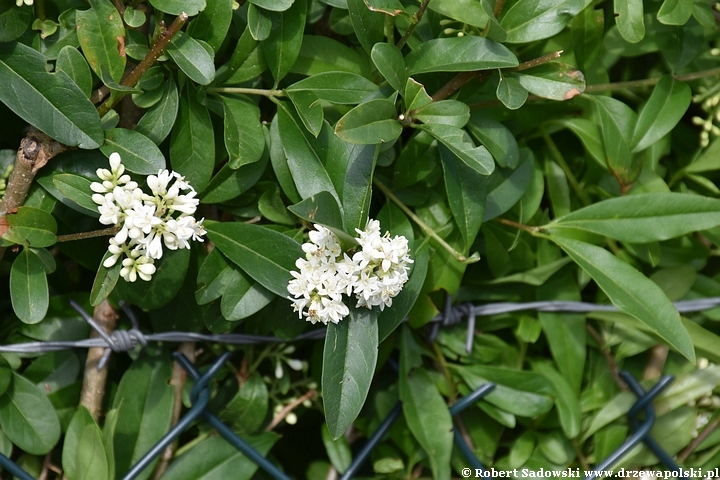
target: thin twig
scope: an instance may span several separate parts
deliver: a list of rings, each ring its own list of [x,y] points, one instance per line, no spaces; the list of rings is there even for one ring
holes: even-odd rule
[[[605,357],[612,375],[615,381],[620,388],[624,390],[628,390],[628,386],[622,379],[619,374],[619,369],[610,349],[605,343],[599,334],[590,324],[586,322],[586,328],[596,341],[602,353]]]
[[[540,232],[541,228],[540,227],[530,226],[523,224],[507,219],[501,218],[497,218],[496,221],[503,224],[522,230],[526,231],[534,235]]]
[[[643,380],[659,379],[663,373],[665,364],[668,356],[669,350],[666,345],[659,344],[653,347],[650,351],[650,355],[645,367],[643,374]]]
[[[561,168],[565,174],[570,184],[578,197],[585,206],[587,206],[591,203],[589,199],[576,178],[573,171],[566,162],[562,154],[551,137],[546,131],[544,127],[541,126],[540,130],[547,144],[553,158]]]
[[[286,95],[282,90],[268,89],[245,88],[241,87],[211,87],[207,89],[207,93],[227,93],[240,94],[259,95],[267,97],[282,97]]]
[[[287,405],[279,412],[276,414],[271,422],[265,429],[265,431],[271,431],[279,424],[285,419],[285,417],[306,400],[314,398],[317,394],[317,390],[310,390],[304,394]]]
[[[432,95],[432,100],[435,101],[443,100],[451,95],[471,80],[477,77],[478,78],[483,79],[485,75],[485,71],[473,71],[471,72],[463,72],[458,74],[440,89]]]
[[[558,59],[562,55],[563,51],[559,50],[525,62],[521,63],[516,67],[505,69],[503,71],[520,71],[532,68],[545,63]]]
[[[493,13],[496,19],[499,18],[500,14],[501,13],[505,3],[505,0],[496,0],[493,11]]]
[[[124,87],[134,87],[139,80],[144,74],[162,54],[173,37],[177,34],[187,21],[188,15],[184,12],[177,16],[168,29],[161,33],[160,37],[148,53],[143,59],[121,83]],[[111,97],[98,107],[98,112],[101,118],[112,109],[115,104],[121,99],[123,95],[116,95]]]
[[[120,231],[120,227],[116,226],[103,229],[86,232],[83,232],[71,234],[61,235],[57,236],[57,243],[64,242],[73,241],[104,236],[112,236]]]
[[[423,1],[418,11],[412,16],[410,25],[406,31],[396,45],[400,49],[404,46],[416,27],[420,22],[429,4],[430,0],[423,0]]]
[[[701,443],[720,425],[720,416],[710,423],[699,433],[697,437],[692,440],[682,452],[678,455],[677,459],[680,463],[684,462]]]

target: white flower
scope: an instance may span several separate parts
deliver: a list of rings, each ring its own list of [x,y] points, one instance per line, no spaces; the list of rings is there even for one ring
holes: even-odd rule
[[[122,267],[120,274],[127,282],[135,282],[138,276],[143,280],[149,281],[156,270],[152,259],[140,254],[137,250],[132,251],[130,256],[125,258],[122,263]]]

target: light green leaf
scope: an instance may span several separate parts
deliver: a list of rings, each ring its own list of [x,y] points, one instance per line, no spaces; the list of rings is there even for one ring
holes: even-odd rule
[[[125,31],[120,13],[109,0],[90,0],[90,9],[77,11],[76,15],[78,27],[77,34],[80,45],[90,66],[99,78],[103,79],[104,71],[108,72],[112,80],[119,83],[124,72],[127,57],[121,54],[121,45],[124,46]]]
[[[342,436],[348,427],[356,418],[365,402],[373,376],[378,357],[378,331],[376,311],[362,308],[352,308],[349,315],[339,323],[328,325],[323,354],[322,385],[326,421],[332,438],[336,439]]]
[[[118,281],[122,264],[119,260],[112,267],[108,268],[103,266],[103,262],[108,258],[112,256],[111,252],[106,252],[101,261],[96,274],[90,294],[90,302],[91,306],[97,306],[108,297],[115,287]]]
[[[510,75],[503,75],[500,70],[500,77],[496,93],[498,99],[510,110],[515,110],[523,106],[526,101],[528,96],[528,92],[520,83],[517,78]]]
[[[60,424],[54,408],[43,392],[36,386],[19,374],[13,372],[13,380],[9,388],[0,397],[0,425],[4,434],[18,447],[28,453],[35,455],[43,455],[49,452],[57,443],[61,433]]]
[[[150,0],[150,4],[162,12],[174,15],[180,15],[181,13],[185,13],[189,16],[194,16],[206,8],[206,0]]]
[[[440,100],[432,103],[418,110],[413,114],[413,118],[419,120],[424,123],[441,124],[449,125],[461,128],[465,126],[470,116],[470,110],[466,103],[454,100]]]
[[[250,2],[248,5],[247,18],[248,30],[254,40],[259,41],[266,40],[270,34],[272,27],[272,19],[266,10],[260,9]]]
[[[372,60],[375,65],[388,82],[392,88],[398,91],[402,91],[407,81],[407,73],[403,56],[400,50],[393,45],[387,43],[379,42],[373,46],[371,53]]]
[[[97,110],[84,93],[66,73],[60,72],[49,74],[46,69],[46,59],[42,54],[27,46],[17,43],[1,43],[0,48],[0,84],[13,87],[0,89],[0,100],[24,120],[65,145],[76,146],[85,149],[96,149],[103,141],[103,134]]]
[[[686,83],[675,80],[671,75],[665,75],[655,87],[651,96],[638,118],[633,135],[631,145],[633,145],[632,152],[638,152],[643,150],[658,141],[675,127],[690,106],[692,94],[690,87]]]
[[[505,41],[509,43],[526,43],[551,37],[563,30],[567,23],[590,3],[590,0],[554,0],[550,1],[536,0],[519,0],[510,7],[503,15],[500,24],[506,31]]]
[[[559,62],[549,62],[527,70],[511,73],[511,75],[517,78],[521,86],[531,93],[543,98],[562,101],[571,99],[575,96],[583,93],[585,89],[585,79],[582,72],[570,65]]]
[[[190,36],[180,30],[171,40],[166,50],[168,54],[175,62],[182,71],[192,80],[201,85],[208,85],[213,79],[215,74],[215,70],[213,58],[203,46]]]
[[[631,243],[646,243],[665,240],[720,225],[720,200],[693,194],[673,193],[650,193],[613,198],[587,206],[555,220],[547,225],[548,230],[559,233],[568,228],[584,230]]]
[[[448,148],[456,156],[469,167],[482,175],[489,175],[495,170],[495,162],[487,149],[483,146],[476,147],[468,135],[464,130],[450,125],[436,124],[425,124],[418,127],[429,133]]]
[[[196,92],[188,86],[188,91],[180,99],[179,115],[172,132],[170,143],[170,159],[173,170],[186,177],[186,179],[196,190],[200,191],[204,189],[211,177],[215,162],[215,147],[212,122],[206,106],[200,104],[196,98]]]
[[[402,127],[397,119],[397,113],[394,103],[384,99],[374,99],[359,105],[351,110],[338,121],[335,127],[335,132],[343,141],[359,144],[375,144],[387,142],[396,139],[402,132]]]
[[[146,112],[138,122],[135,131],[144,135],[151,139],[158,146],[167,136],[170,132],[177,116],[179,101],[177,87],[171,75],[165,81],[161,99]]]
[[[298,243],[283,234],[260,226],[236,222],[228,223],[220,223],[207,221],[204,225],[210,239],[222,253],[267,289],[284,298],[287,294],[287,284],[292,277],[289,271],[294,269],[295,260],[305,256]]]
[[[105,131],[105,143],[101,146],[100,150],[109,158],[112,153],[116,152],[120,154],[124,166],[131,172],[143,175],[157,175],[158,171],[166,168],[166,162],[162,153],[153,141],[142,134],[135,131],[122,128],[116,128]]]
[[[618,309],[633,316],[648,326],[654,334],[655,333],[692,362],[695,362],[695,353],[689,333],[683,325],[676,309],[658,286],[631,266],[615,257],[605,249],[579,241],[553,236],[552,240],[558,244],[568,255],[590,275]]]
[[[30,248],[25,248],[13,262],[10,273],[10,294],[13,310],[20,320],[28,324],[34,324],[40,322],[46,315],[49,304],[49,294],[46,271],[42,261]]]
[[[256,105],[244,99],[239,99],[222,96],[224,119],[224,133],[225,145],[229,155],[228,164],[230,168],[237,169],[244,165],[256,162],[262,157],[265,149],[265,138],[260,122],[260,110]]]
[[[81,404],[73,415],[66,432],[63,444],[62,457],[62,466],[65,474],[69,480],[75,480],[78,476],[76,467],[77,461],[78,446],[85,427],[94,424],[95,422],[87,408]]]
[[[567,438],[574,438],[578,436],[580,432],[582,424],[582,418],[579,399],[577,394],[566,378],[560,373],[548,362],[538,362],[533,364],[534,370],[545,376],[553,385],[557,393],[556,402],[556,406],[561,427]]]
[[[364,77],[353,73],[341,72],[327,72],[317,74],[295,83],[286,88],[287,92],[294,91],[298,92],[303,91],[309,91],[315,94],[320,99],[339,104],[356,104],[361,103],[364,99],[378,90],[378,86]]]
[[[56,243],[56,238],[57,224],[54,217],[49,213],[43,210],[37,208],[25,206],[21,206],[13,213],[11,213],[4,217],[6,221],[6,228],[2,236],[2,238],[11,242],[22,245],[33,247],[45,247],[50,246]]]
[[[280,12],[288,10],[293,4],[295,0],[248,0],[253,4],[261,8],[266,10]]]
[[[97,424],[93,421],[92,423],[85,425],[77,445],[76,460],[76,480],[100,480],[109,479],[109,469],[108,460],[103,442],[102,434]]]
[[[644,11],[642,0],[614,0],[614,11],[618,30],[623,39],[630,43],[639,43],[645,36]]]
[[[410,75],[421,73],[436,72],[454,72],[484,70],[496,68],[513,67],[518,65],[518,60],[506,47],[499,43],[477,36],[465,36],[430,40],[421,44],[404,58]]]
[[[664,0],[662,5],[657,14],[657,18],[660,23],[668,25],[685,25],[692,15],[694,6],[692,0]]]
[[[295,0],[290,8],[280,13],[272,13],[272,26],[269,36],[263,43],[263,52],[274,81],[276,87],[289,71],[298,57],[301,48],[303,31],[305,26],[306,0]]]

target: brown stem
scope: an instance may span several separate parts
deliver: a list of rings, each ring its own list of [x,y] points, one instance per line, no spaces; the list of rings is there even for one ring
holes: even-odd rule
[[[174,362],[172,375],[170,383],[173,388],[174,398],[173,409],[171,419],[171,427],[177,424],[180,418],[183,406],[182,397],[184,387],[187,377],[187,373],[178,362]],[[159,480],[164,474],[175,453],[176,444],[172,442],[164,451],[155,469],[153,477],[154,480]],[[187,357],[193,363],[195,362],[196,352],[194,342],[183,342],[178,346],[178,351]]]
[[[125,7],[123,0],[113,0],[114,5],[122,17],[124,15]]]
[[[81,392],[80,403],[88,409],[93,418],[97,421],[101,412],[107,377],[107,367],[100,370],[97,369],[98,363],[104,354],[105,348],[90,348],[87,355],[83,383]],[[93,319],[109,334],[114,330],[118,316],[114,308],[109,303],[105,300],[95,307],[93,314]],[[91,338],[100,338],[96,331],[91,332]]]
[[[525,225],[508,219],[501,218],[497,218],[496,221],[503,224],[519,229],[526,231],[532,234],[538,233],[541,229],[537,227]]]
[[[61,235],[57,236],[57,243],[63,242],[79,240],[103,236],[112,236],[120,231],[120,227],[117,226],[104,229],[87,232],[83,232],[71,234]]]
[[[134,87],[139,80],[143,75],[154,63],[157,59],[162,54],[172,38],[177,34],[187,21],[188,15],[184,12],[177,16],[169,28],[162,32],[157,41],[148,53],[143,59],[121,83],[125,87]],[[98,107],[98,112],[101,118],[108,113],[122,96],[118,95],[111,97]]]
[[[656,345],[651,349],[649,358],[643,373],[643,380],[659,379],[662,375],[669,351],[668,347],[665,345]]]
[[[409,38],[416,27],[420,22],[429,4],[430,0],[423,0],[423,1],[418,11],[412,17],[411,25],[408,28],[396,45],[400,49],[404,46]]]
[[[481,79],[486,75],[485,71],[473,71],[471,72],[463,72],[458,74],[432,96],[432,101],[437,101],[445,99],[463,86],[471,80],[477,77]]]
[[[697,437],[692,440],[682,452],[678,455],[677,460],[681,463],[685,461],[692,453],[720,424],[720,416],[710,423],[699,433]]]
[[[606,359],[609,368],[617,385],[624,390],[628,390],[628,386],[622,379],[619,374],[619,369],[610,349],[605,343],[599,334],[590,324],[586,322],[586,328],[596,341]]]
[[[532,68],[539,65],[555,60],[559,58],[563,52],[561,49],[560,51],[556,51],[528,61],[521,63],[517,67],[511,68],[506,69],[506,71],[520,71]]]
[[[265,431],[272,431],[277,425],[281,423],[286,416],[306,400],[314,398],[317,394],[317,390],[310,390],[284,407],[281,411],[276,414],[273,419],[270,423],[265,429]]]
[[[496,0],[493,11],[493,13],[496,19],[499,18],[500,13],[501,13],[505,3],[505,0]]]

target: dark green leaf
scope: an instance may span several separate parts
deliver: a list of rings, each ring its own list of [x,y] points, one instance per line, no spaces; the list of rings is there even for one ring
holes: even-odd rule
[[[361,57],[357,51],[338,41],[328,37],[317,35],[304,35],[299,55],[296,62],[292,66],[289,72],[305,75],[314,75],[322,73],[339,72],[353,73],[361,75],[367,71],[369,64],[365,57]]]
[[[673,129],[683,116],[690,105],[692,94],[690,87],[683,82],[677,81],[670,75],[665,75],[655,87],[651,96],[638,118],[632,138],[633,152],[638,152],[643,150],[659,140]]]
[[[142,280],[138,280],[132,284],[123,280],[117,286],[120,297],[130,304],[134,304],[143,309],[157,309],[169,303],[181,289],[190,261],[190,251],[186,249],[166,250],[161,260],[155,263],[157,269],[149,283]]]
[[[450,125],[434,124],[425,124],[420,127],[429,133],[448,148],[456,156],[469,167],[482,175],[490,175],[496,167],[493,159],[487,149],[483,146],[476,147],[468,135],[464,130]]]
[[[173,15],[179,15],[184,12],[189,16],[194,16],[206,8],[206,0],[150,0],[151,5],[161,11]]]
[[[169,44],[166,51],[184,73],[192,80],[202,85],[207,85],[213,80],[215,73],[213,58],[203,46],[190,36],[180,30],[172,39]]]
[[[170,157],[172,168],[183,176],[196,190],[200,191],[204,189],[211,177],[215,161],[215,150],[213,129],[209,113],[206,106],[202,105],[197,101],[195,93],[189,86],[187,93],[180,98],[179,116],[173,128],[170,143]]]
[[[502,167],[516,168],[519,163],[520,158],[518,145],[514,136],[510,130],[501,123],[483,115],[472,114],[467,125],[467,130],[473,138],[484,145],[490,152],[498,164]]]
[[[164,436],[170,426],[173,402],[173,389],[169,384],[171,373],[171,363],[169,357],[163,355],[155,357],[142,356],[133,362],[130,368],[123,375],[113,402],[113,408],[118,409],[117,423],[114,438],[114,448],[116,471],[125,472],[133,465],[159,440]],[[156,459],[137,478],[144,480],[151,476]]]
[[[496,68],[513,67],[518,65],[517,59],[503,44],[477,36],[466,36],[430,40],[421,44],[410,53],[405,59],[409,75],[431,72],[453,72],[483,70]]]
[[[358,104],[378,90],[378,86],[369,80],[357,74],[344,72],[327,72],[314,75],[298,82],[286,88],[286,91],[309,91],[315,94],[320,99],[339,104]]]
[[[449,125],[461,128],[465,126],[470,116],[470,110],[467,104],[454,100],[444,100],[434,102],[418,110],[413,114],[413,118],[417,119],[424,123],[441,124]]]
[[[34,455],[43,455],[49,452],[58,442],[61,433],[60,424],[55,410],[50,402],[41,390],[19,374],[13,372],[13,380],[9,388],[0,397],[0,425],[4,434],[16,445],[24,451]]]
[[[178,108],[178,93],[177,88],[172,76],[168,76],[164,83],[161,99],[146,112],[139,121],[136,127],[135,131],[144,135],[151,139],[155,144],[159,145],[167,136],[170,132],[177,116]]]
[[[30,25],[34,17],[32,6],[21,5],[19,8],[13,0],[2,0],[0,3],[0,42],[9,42],[17,39],[25,32]]]
[[[326,422],[333,440],[341,437],[360,412],[367,396],[376,366],[378,353],[378,337],[377,314],[374,310],[352,308],[348,316],[337,324],[328,325],[323,355],[322,384]]]
[[[592,158],[603,168],[607,168],[605,148],[601,134],[600,129],[596,123],[591,120],[582,118],[567,118],[556,120],[557,122],[571,130],[581,141]]]
[[[573,43],[573,51],[578,64],[578,68],[582,70],[591,65],[599,53],[601,48],[604,34],[604,13],[602,9],[595,9],[594,4],[590,4],[572,20],[571,27]]]
[[[67,74],[81,89],[89,99],[92,92],[92,78],[90,69],[87,62],[81,53],[74,46],[65,46],[60,52],[56,61],[56,71],[61,71]]]
[[[403,56],[400,50],[393,45],[381,42],[374,45],[371,52],[371,57],[373,62],[380,72],[394,89],[402,92],[407,81],[407,73]]]
[[[269,37],[272,27],[272,19],[266,10],[261,9],[250,3],[248,6],[247,16],[248,28],[253,39],[257,41],[261,41],[265,40]]]
[[[347,440],[344,436],[340,436],[337,440],[333,440],[328,429],[327,424],[324,424],[321,430],[322,439],[328,456],[338,473],[344,473],[348,468],[352,462],[352,454]]]
[[[103,140],[103,134],[96,109],[84,93],[66,73],[60,72],[52,74],[47,73],[45,57],[34,49],[18,43],[2,43],[0,47],[0,84],[14,87],[0,89],[0,100],[23,119],[65,145],[91,149],[99,147]]]
[[[649,327],[652,331],[671,345],[692,362],[695,362],[695,352],[688,331],[683,325],[676,309],[658,286],[631,266],[617,258],[604,249],[593,245],[561,237],[551,237],[570,257],[590,275],[618,309],[633,316]]]
[[[119,82],[124,72],[126,61],[125,52],[120,50],[124,45],[125,30],[121,16],[113,4],[108,0],[90,0],[90,10],[79,10],[76,14],[78,26],[77,34],[80,45],[90,66],[99,78],[103,79],[105,70],[113,81]]]
[[[540,97],[555,100],[568,100],[583,93],[585,89],[585,79],[583,73],[570,65],[558,62],[549,62],[521,72],[512,73],[518,80],[521,86],[530,92]]]
[[[664,0],[662,5],[657,14],[657,18],[659,22],[668,25],[685,25],[693,14],[693,0]]]
[[[204,225],[210,239],[221,252],[267,289],[282,297],[287,297],[287,284],[292,277],[290,273],[294,266],[296,260],[304,256],[300,245],[290,238],[280,233],[260,226],[235,222],[229,223],[206,222]]]
[[[234,281],[233,288],[229,288],[224,294],[221,300],[221,311],[224,318],[229,321],[236,321],[244,319],[259,311],[269,304],[277,296],[273,293],[254,281],[246,274],[240,270],[233,270],[234,276]]]
[[[301,202],[287,208],[298,216],[312,223],[316,223],[325,226],[329,228],[344,241],[355,245],[354,235],[349,235],[343,231],[343,216],[339,206],[332,194],[323,191],[305,199]]]
[[[280,12],[288,10],[293,4],[295,0],[248,0],[253,4],[265,10],[274,11]]]
[[[230,401],[220,414],[220,418],[232,425],[234,430],[244,433],[252,433],[258,430],[264,423],[268,408],[268,390],[261,376],[255,371],[240,387],[238,392]]]
[[[165,158],[155,143],[147,137],[135,131],[122,128],[118,128],[105,131],[105,142],[100,150],[108,157],[115,152],[119,153],[122,159],[123,165],[131,172],[144,175],[148,175],[152,174],[157,175],[158,171],[166,168]]]
[[[535,370],[545,376],[553,385],[557,392],[556,405],[561,426],[567,438],[574,438],[578,436],[581,430],[581,426],[582,417],[580,409],[580,404],[578,396],[569,382],[563,375],[553,368],[549,362],[539,362],[532,365]]]
[[[577,210],[548,224],[547,228],[561,233],[562,229],[570,228],[584,230],[631,243],[645,243],[670,239],[696,231],[711,228],[720,224],[720,200],[694,194],[672,193],[652,193],[612,198]]]
[[[515,77],[508,75],[503,75],[500,72],[500,77],[496,93],[497,97],[508,109],[515,110],[523,106],[526,101],[528,96],[528,92]]]
[[[98,217],[97,205],[93,202],[91,197],[92,191],[90,188],[92,182],[84,177],[73,174],[57,174],[52,176],[52,180],[53,184],[60,193],[77,204],[81,208],[86,210],[88,215]]]
[[[90,293],[90,302],[91,306],[97,306],[108,297],[115,287],[119,278],[122,265],[120,261],[116,262],[112,267],[108,268],[103,266],[103,262],[108,258],[112,256],[111,252],[106,252],[101,262],[94,280],[91,292]]]
[[[488,181],[488,193],[483,220],[485,222],[501,215],[507,211],[521,199],[524,193],[528,188],[532,179],[535,160],[530,150],[524,148],[520,150],[520,163],[516,169],[505,168],[496,170],[490,177]]]
[[[630,43],[638,43],[645,37],[644,10],[642,0],[614,0],[614,11],[618,30],[623,39]]]
[[[244,165],[256,162],[261,158],[265,149],[265,137],[259,120],[260,110],[256,105],[244,100],[222,96],[224,116],[225,145],[229,155],[228,165],[234,170]]]
[[[46,271],[40,258],[29,248],[25,248],[13,262],[10,273],[10,295],[14,312],[22,322],[29,324],[38,323],[45,317],[49,303],[49,294]]]
[[[268,154],[267,151],[260,161],[251,164],[245,165],[236,170],[231,169],[228,165],[223,166],[221,170],[213,177],[201,194],[200,197],[204,203],[220,203],[237,197],[251,188],[257,182],[264,172],[267,165]]]
[[[294,105],[299,116],[304,125],[316,138],[322,129],[324,116],[322,106],[317,95],[311,91],[286,91],[286,94]]]
[[[406,111],[410,112],[426,106],[432,103],[432,98],[427,93],[424,86],[412,78],[408,78],[403,95],[406,107]]]
[[[27,246],[36,247],[46,247],[55,244],[56,240],[57,223],[52,215],[40,209],[26,206],[21,206],[14,213],[10,213],[5,217],[7,229],[2,236],[2,238],[11,242]]]
[[[550,1],[534,0],[519,0],[510,7],[504,14],[500,23],[505,30],[507,35],[505,41],[509,43],[526,43],[551,37],[560,32],[573,17],[590,4],[590,0],[554,0]]]
[[[335,132],[343,141],[359,144],[375,144],[387,142],[396,139],[402,132],[402,127],[397,119],[397,113],[394,103],[384,99],[374,99],[359,105],[351,110],[338,121],[335,127]]]
[[[207,5],[191,23],[188,27],[187,33],[194,38],[204,41],[212,47],[215,52],[217,52],[225,39],[232,20],[232,0],[208,0]]]
[[[263,53],[275,82],[276,87],[290,70],[298,57],[302,43],[302,37],[305,24],[306,10],[306,0],[295,0],[290,8],[280,13],[272,13],[272,28],[268,37],[263,43]]]
[[[382,13],[376,12],[372,12],[367,6],[363,0],[347,0],[347,8],[349,12],[351,23],[357,37],[365,51],[369,54],[375,44],[383,40],[384,33],[383,26],[385,17]]]
[[[610,97],[588,95],[582,98],[590,99],[599,119],[601,133],[605,147],[608,166],[624,181],[633,180],[633,175],[637,175],[637,164],[634,160],[631,150],[631,142],[637,119],[636,113],[624,103]]]

